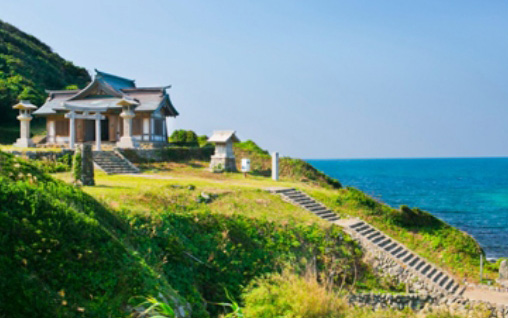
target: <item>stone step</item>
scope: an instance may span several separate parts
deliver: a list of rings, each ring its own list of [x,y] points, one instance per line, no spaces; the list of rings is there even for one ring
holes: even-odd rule
[[[394,242],[392,244],[388,245],[385,249],[385,251],[389,251],[388,252],[392,250],[393,249],[398,246],[398,243]]]
[[[421,260],[415,267],[416,270],[419,271],[420,271],[425,264],[426,264],[425,260]]]
[[[304,199],[309,199],[309,197],[299,192],[295,192],[293,193],[285,193],[284,195],[289,198],[293,200]]]
[[[443,275],[445,276],[439,281],[438,285],[442,287],[444,287],[444,284],[448,281],[449,277],[447,275]]]
[[[414,257],[416,258],[412,260],[409,264],[409,266],[413,267],[417,267],[415,266],[419,263],[417,262],[420,262],[420,258],[418,257]]]
[[[363,225],[356,228],[355,227],[355,231],[360,232],[364,232],[362,231],[373,229],[373,228],[366,224]]]
[[[375,232],[376,230],[373,228],[368,228],[365,230],[364,230],[357,232],[363,236],[371,234]]]
[[[331,214],[322,215],[318,216],[323,219],[328,219],[335,218],[337,215],[334,213],[329,213]]]
[[[373,244],[374,243],[377,244],[377,243],[382,241],[383,240],[387,238],[383,235],[380,235],[371,240]]]
[[[318,211],[313,211],[311,212],[317,215],[321,215],[329,213],[333,213],[332,211],[328,210],[322,210]]]
[[[316,203],[311,203],[313,204],[301,205],[304,207],[309,210],[313,211],[314,210],[319,210],[324,208],[326,209],[325,207],[321,205]]]
[[[348,227],[355,229],[363,225],[365,225],[365,222],[361,221],[359,222],[351,225]]]
[[[395,256],[396,255],[401,252],[404,248],[401,246],[398,247],[394,250],[390,253]]]
[[[377,243],[377,244],[379,247],[383,247],[388,244],[392,242],[392,240],[386,237],[385,238],[385,239]]]
[[[376,237],[381,235],[382,234],[378,231],[375,231],[375,232],[366,236],[367,239],[370,240],[371,240]]]
[[[93,155],[94,162],[104,171],[109,174],[125,174],[138,173],[138,170],[135,168],[124,158],[112,151],[103,151],[97,152],[96,150]]]
[[[408,252],[407,250],[403,248],[401,252],[395,256],[400,259],[401,258],[405,256]]]
[[[447,287],[444,287],[446,290],[451,291],[451,289],[454,285],[455,282],[453,280],[449,280],[451,281],[445,286]]]
[[[404,263],[408,263],[412,258],[413,260],[414,254],[410,254],[406,256],[403,260]]]
[[[440,272],[435,268],[432,268],[428,274],[427,273],[427,277],[430,279],[433,279],[435,275],[436,275]]]
[[[434,277],[432,281],[434,281],[436,283],[442,278],[443,274],[441,271],[438,271],[437,275]]]
[[[274,192],[274,193],[281,194],[291,193],[295,191],[295,189],[291,188],[281,188],[283,189],[278,188],[280,189],[270,190]]]

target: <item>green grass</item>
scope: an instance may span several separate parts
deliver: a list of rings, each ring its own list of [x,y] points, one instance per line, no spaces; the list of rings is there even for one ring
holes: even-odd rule
[[[384,288],[374,280],[361,260],[361,250],[342,231],[260,189],[275,183],[260,177],[243,178],[240,174],[222,174],[211,177],[204,169],[186,168],[195,173],[185,177],[182,171],[175,177],[162,173],[138,177],[126,176],[108,176],[99,172],[96,179],[97,187],[77,188],[52,178],[28,162],[0,152],[1,160],[0,181],[0,233],[6,233],[0,237],[0,272],[10,274],[0,276],[0,314],[11,317],[36,316],[40,317],[121,316],[128,312],[127,304],[140,297],[163,295],[165,299],[180,299],[176,293],[191,304],[194,317],[214,317],[221,313],[221,307],[209,305],[227,300],[226,289],[236,299],[251,280],[264,274],[277,272],[289,264],[297,268],[304,268],[312,261],[319,273],[332,275],[338,285],[345,281],[348,285],[368,277],[363,283]],[[195,201],[202,192],[217,194],[209,204]],[[68,172],[56,175],[63,180],[70,180]]]
[[[86,317],[117,315],[125,310],[130,297],[139,294],[162,294],[169,298],[180,299],[164,277],[159,275],[147,264],[122,236],[128,236],[129,230],[127,224],[87,194],[67,184],[57,181],[25,161],[0,152],[0,234],[0,284],[0,316],[17,317],[35,316],[40,317]]]

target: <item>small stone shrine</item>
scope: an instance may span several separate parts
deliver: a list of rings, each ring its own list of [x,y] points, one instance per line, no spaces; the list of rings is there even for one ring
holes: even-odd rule
[[[208,140],[208,142],[215,143],[215,153],[211,158],[210,169],[213,171],[222,171],[235,172],[237,171],[235,158],[233,150],[233,143],[241,141],[235,136],[236,131],[214,131],[212,136]]]

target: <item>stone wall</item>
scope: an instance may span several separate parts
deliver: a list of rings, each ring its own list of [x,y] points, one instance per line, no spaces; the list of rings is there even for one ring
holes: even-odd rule
[[[209,161],[214,152],[214,147],[205,147],[201,148],[195,147],[164,147],[166,148],[152,149],[118,149],[128,160],[134,163],[166,162],[177,162],[193,160]]]
[[[398,284],[405,284],[407,293],[423,293],[431,295],[434,298],[440,298],[445,296],[442,290],[438,288],[435,284],[424,279],[416,272],[412,270],[408,267],[401,264],[394,259],[391,254],[384,251],[377,246],[357,235],[351,231],[347,232],[359,243],[363,250],[364,254],[364,261],[371,265],[374,271],[379,275],[393,280]]]
[[[447,297],[435,298],[430,295],[414,294],[407,294],[403,295],[397,294],[385,294],[363,293],[361,294],[350,294],[348,297],[349,304],[353,306],[368,307],[374,310],[391,308],[392,309],[401,310],[409,308],[415,311],[432,312],[441,311],[445,311],[465,317],[477,317],[480,312],[482,317],[499,318],[508,318],[508,306],[496,305],[491,303],[476,301],[471,301],[467,299],[456,297]]]
[[[4,150],[2,151],[10,153],[16,156],[22,157],[33,160],[43,160],[56,161],[67,154],[73,155],[74,154],[74,150],[64,149],[61,150],[63,151],[28,151],[8,150]]]

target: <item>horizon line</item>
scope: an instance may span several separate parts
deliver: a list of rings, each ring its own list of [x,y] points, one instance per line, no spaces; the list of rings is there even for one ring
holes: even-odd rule
[[[347,158],[303,158],[304,161],[311,160],[394,160],[392,159],[401,160],[407,160],[430,159],[508,159],[508,156],[471,156],[469,157],[369,157]]]

